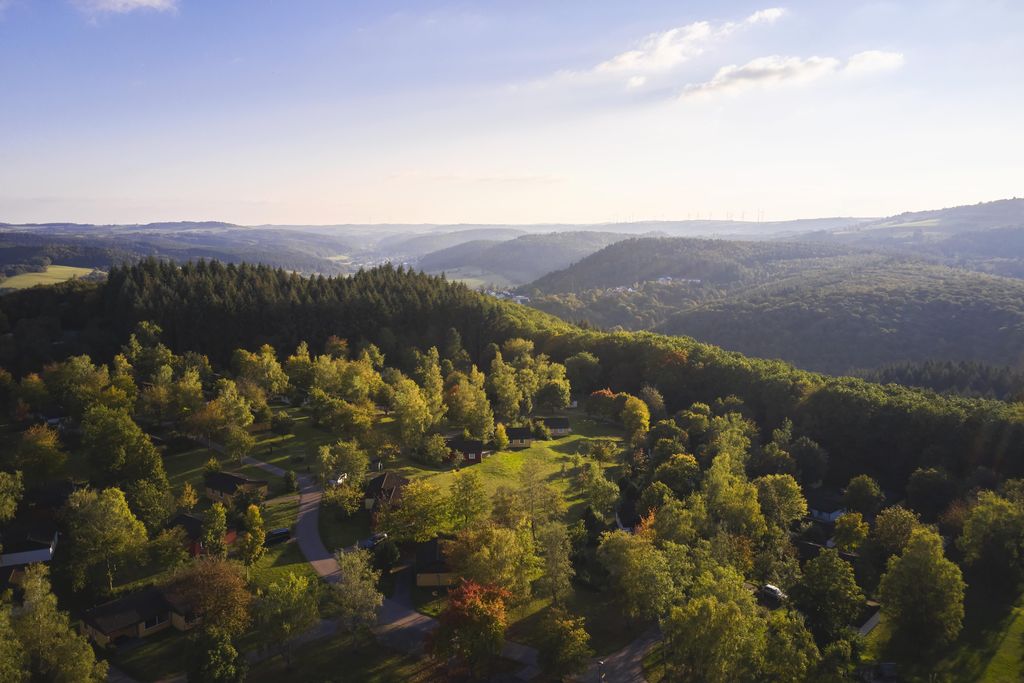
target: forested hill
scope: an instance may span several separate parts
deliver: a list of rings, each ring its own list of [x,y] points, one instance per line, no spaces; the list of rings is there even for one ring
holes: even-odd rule
[[[400,366],[413,345],[442,345],[450,327],[459,331],[473,362],[482,362],[489,344],[520,335],[535,340],[538,349],[559,362],[586,350],[599,360],[599,374],[576,391],[606,386],[636,393],[646,383],[661,390],[670,411],[734,394],[766,435],[787,417],[793,420],[797,434],[813,438],[831,453],[829,479],[844,484],[852,473],[870,472],[900,490],[915,467],[942,464],[960,477],[983,465],[1012,476],[1024,474],[1024,412],[1022,405],[942,396],[929,392],[872,384],[854,378],[832,378],[795,369],[786,363],[751,359],[685,338],[643,333],[604,333],[576,328],[529,308],[495,300],[445,280],[388,267],[375,269],[347,278],[304,278],[265,267],[194,264],[182,267],[147,261],[130,267],[116,268],[104,284],[69,283],[51,288],[18,292],[0,300],[1,363],[17,374],[51,359],[88,351],[100,360],[113,354],[137,321],[152,320],[161,325],[172,350],[205,352],[222,363],[235,347],[254,348],[264,341],[275,345],[279,353],[290,352],[300,339],[319,344],[330,334],[339,334],[355,345],[374,341]]]
[[[550,273],[523,288],[524,291],[553,294],[632,285],[636,283],[664,278],[700,280],[716,286],[736,284],[756,280],[775,270],[796,267],[809,260],[834,257],[856,253],[845,247],[778,242],[754,242],[677,238],[634,238],[613,244],[560,271]]]
[[[781,358],[805,368],[836,373],[922,359],[981,362],[999,365],[1015,365],[1024,360],[1024,282],[938,266],[895,261],[883,261],[852,268],[838,267],[795,274],[765,286],[745,290],[722,300],[699,305],[678,313],[659,326],[659,331],[671,334],[685,334],[744,353],[762,357]]]

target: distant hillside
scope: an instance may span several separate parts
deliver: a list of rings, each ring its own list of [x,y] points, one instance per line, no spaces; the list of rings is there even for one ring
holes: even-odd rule
[[[487,274],[506,283],[519,284],[531,281],[546,273],[562,268],[609,245],[627,238],[623,234],[587,231],[576,231],[536,235],[525,235],[508,241],[476,240],[428,254],[418,261],[417,266],[426,272],[460,271],[473,270],[480,273],[479,278],[487,282]]]
[[[508,227],[469,229],[446,232],[435,232],[411,237],[405,236],[399,236],[383,241],[378,245],[378,249],[408,259],[416,259],[437,251],[446,249],[463,244],[482,240],[491,241],[501,241],[513,239],[526,234],[523,229]]]
[[[924,359],[980,362],[999,365],[1018,365],[1024,361],[1024,282],[932,265],[892,260],[872,264],[865,262],[851,268],[843,265],[796,274],[771,284],[741,291],[716,302],[706,303],[678,312],[656,328],[661,332],[690,336],[754,356],[783,359],[805,368],[833,373]]]
[[[672,238],[634,238],[619,242],[587,257],[567,268],[545,275],[523,289],[530,292],[547,294],[577,292],[598,288],[620,287],[664,278],[695,279],[717,286],[747,282],[768,275],[769,267],[778,268],[784,263],[834,257],[854,253],[850,249],[838,246],[772,242],[750,242]]]
[[[1024,199],[1008,199],[967,206],[902,214],[890,218],[866,222],[858,226],[804,235],[800,239],[817,243],[839,244],[930,257],[958,267],[1024,279]]]
[[[834,373],[928,359],[1014,365],[1024,361],[1024,281],[953,268],[921,259],[862,251],[840,245],[676,239],[631,239],[610,246],[561,271],[553,272],[522,288],[535,307],[571,321],[583,321],[601,328],[647,329],[688,336],[754,356],[783,359],[805,368]]]

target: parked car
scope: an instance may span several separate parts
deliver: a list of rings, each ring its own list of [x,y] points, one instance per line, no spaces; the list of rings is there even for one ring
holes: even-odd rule
[[[291,530],[288,528],[276,528],[267,532],[265,537],[264,546],[267,547],[288,541],[291,537]]]
[[[358,543],[358,547],[362,549],[370,549],[374,548],[388,538],[387,533],[380,532],[382,533],[377,533],[366,539],[360,540]]]
[[[778,587],[772,584],[766,584],[761,587],[760,592],[762,597],[780,604],[786,600],[787,598],[786,594]]]

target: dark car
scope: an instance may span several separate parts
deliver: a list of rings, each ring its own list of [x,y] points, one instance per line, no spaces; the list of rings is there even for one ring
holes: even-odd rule
[[[388,538],[387,533],[376,533],[370,537],[359,541],[358,543],[358,547],[364,549],[370,549],[374,548]]]
[[[288,528],[279,528],[270,530],[266,534],[264,544],[267,547],[288,541],[291,537],[291,530]]]

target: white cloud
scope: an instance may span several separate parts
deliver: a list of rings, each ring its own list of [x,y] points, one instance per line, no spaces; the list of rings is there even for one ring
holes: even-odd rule
[[[905,59],[901,53],[877,51],[868,51],[853,55],[845,64],[837,58],[815,56],[804,58],[773,55],[754,59],[742,65],[730,65],[720,68],[709,81],[687,86],[682,95],[682,99],[697,99],[761,88],[769,88],[778,86],[806,84],[823,78],[844,75],[858,75],[894,69],[903,65]]]
[[[747,24],[768,23],[772,23],[779,19],[786,13],[786,9],[777,7],[757,11],[751,15],[745,20]]]
[[[853,55],[849,60],[845,69],[846,73],[854,74],[871,73],[881,71],[893,70],[901,67],[906,62],[903,53],[872,50]]]
[[[82,11],[89,14],[102,14],[106,13],[121,14],[139,10],[151,10],[161,12],[176,11],[179,0],[73,0],[73,4]]]
[[[612,57],[587,70],[579,71],[563,71],[556,74],[559,78],[586,82],[601,81],[610,78],[623,78],[628,87],[637,88],[647,83],[648,77],[669,71],[703,54],[709,47],[745,26],[772,23],[784,15],[786,10],[780,8],[768,8],[753,13],[741,22],[727,22],[716,24],[706,21],[700,21],[648,35],[633,48]]]

